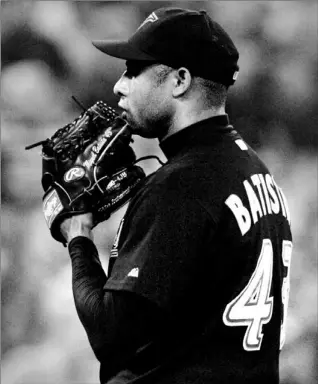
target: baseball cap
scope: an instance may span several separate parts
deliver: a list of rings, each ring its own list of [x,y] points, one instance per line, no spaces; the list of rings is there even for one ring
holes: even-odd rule
[[[202,77],[229,86],[235,83],[239,71],[238,63],[239,53],[230,37],[218,23],[212,20],[205,10],[200,11],[170,7],[156,9],[141,24],[133,35],[127,41],[101,40],[92,40],[93,45],[101,51],[113,57],[129,60],[151,61],[167,65],[173,68],[186,67],[192,75]]]

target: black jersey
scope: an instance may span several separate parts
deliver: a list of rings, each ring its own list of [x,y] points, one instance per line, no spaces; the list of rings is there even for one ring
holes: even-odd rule
[[[104,289],[114,291],[120,290],[132,292],[156,304],[170,320],[160,325],[151,342],[140,348],[132,358],[128,369],[134,379],[126,382],[167,383],[269,383],[274,384],[279,382],[279,356],[284,340],[289,288],[289,269],[292,246],[289,211],[284,195],[265,165],[228,122],[227,114],[205,120],[188,127],[169,137],[160,145],[168,160],[158,171],[146,178],[142,186],[130,203],[121,225],[114,245],[108,278]],[[124,382],[115,380],[108,383]]]

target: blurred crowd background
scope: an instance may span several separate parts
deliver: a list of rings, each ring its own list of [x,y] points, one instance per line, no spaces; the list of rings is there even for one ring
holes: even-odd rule
[[[116,108],[117,101],[112,92],[113,85],[124,69],[124,62],[109,57],[96,50],[91,44],[92,38],[127,38],[150,12],[161,6],[182,6],[194,9],[206,9],[232,36],[240,52],[240,74],[236,84],[230,92],[227,110],[234,125],[267,163],[278,183],[284,190],[290,206],[294,243],[291,271],[291,285],[287,340],[281,355],[281,384],[312,384],[317,382],[318,375],[317,364],[317,184],[318,112],[317,83],[317,3],[313,1],[181,1],[167,2],[19,1],[1,1],[1,108],[2,212],[1,216],[2,238],[1,262],[2,278],[2,384],[97,384],[99,368],[77,316],[73,302],[71,286],[71,270],[67,249],[51,238],[42,215],[41,164],[40,147],[26,152],[24,146],[51,136],[60,127],[73,120],[81,111],[71,98],[72,94],[87,107],[101,99]],[[95,231],[95,238],[103,264],[107,265],[108,256],[124,207],[108,221],[99,225]],[[134,146],[138,155],[156,154],[165,160],[156,141],[136,138]],[[150,161],[144,164],[147,173],[155,171],[158,163]]]

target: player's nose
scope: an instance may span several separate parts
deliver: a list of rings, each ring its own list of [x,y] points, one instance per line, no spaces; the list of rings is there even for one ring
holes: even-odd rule
[[[129,89],[128,83],[128,79],[125,76],[125,72],[118,80],[114,86],[113,91],[115,95],[120,96],[127,96]]]

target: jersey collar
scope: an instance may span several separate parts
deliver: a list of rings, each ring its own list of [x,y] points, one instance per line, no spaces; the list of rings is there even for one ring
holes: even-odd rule
[[[216,116],[198,122],[187,127],[175,133],[168,137],[160,143],[160,148],[168,159],[173,157],[182,150],[186,148],[201,144],[208,144],[210,145],[217,141],[215,138],[234,129],[229,123],[229,119],[227,114]]]

